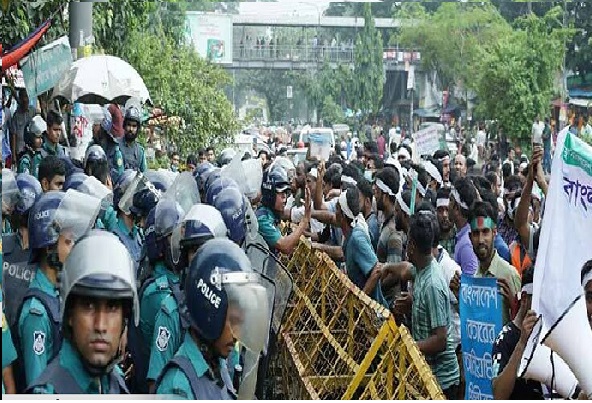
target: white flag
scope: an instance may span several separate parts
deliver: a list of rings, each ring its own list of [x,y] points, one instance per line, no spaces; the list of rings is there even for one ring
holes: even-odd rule
[[[554,349],[567,363],[578,378],[580,385],[588,394],[592,394],[592,362],[584,363],[586,369],[581,366],[586,354],[591,355],[592,347],[592,332],[587,320],[581,282],[581,270],[584,263],[592,258],[592,148],[566,129],[559,134],[552,166],[552,173],[546,201],[534,276],[532,307],[542,318],[540,338],[538,342],[543,342]],[[577,340],[584,342],[583,346],[578,346]],[[564,330],[572,333],[563,334]]]

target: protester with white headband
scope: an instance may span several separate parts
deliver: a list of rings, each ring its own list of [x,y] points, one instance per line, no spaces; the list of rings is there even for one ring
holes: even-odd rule
[[[461,267],[462,273],[472,276],[478,268],[478,260],[475,254],[469,237],[470,227],[468,220],[470,207],[477,198],[477,192],[471,181],[466,177],[457,179],[451,192],[449,210],[451,218],[457,230],[456,237],[456,242],[454,254],[454,259]]]
[[[456,241],[454,225],[449,214],[450,195],[451,191],[450,188],[442,188],[438,189],[436,203],[436,207],[437,217],[440,229],[439,243],[450,256],[454,256]]]
[[[435,192],[443,185],[443,181],[442,176],[437,168],[431,161],[427,160],[421,163],[421,164],[427,173],[430,177],[428,184],[428,188]]]
[[[528,339],[537,320],[537,314],[531,310],[533,287],[533,277],[534,271],[532,266],[523,272],[520,295],[520,307],[514,319],[505,325],[494,343],[492,352],[494,377],[492,381],[494,400],[543,400],[543,391],[540,383],[532,380],[526,380],[517,376],[518,370]]]
[[[456,172],[458,176],[458,178],[461,178],[466,177],[467,173],[467,168],[466,157],[462,154],[458,154],[455,156],[454,167]]]
[[[397,228],[396,213],[397,194],[400,186],[399,179],[399,174],[395,168],[387,167],[378,173],[374,185],[374,196],[376,200],[378,210],[382,212],[384,217],[384,221],[381,227],[377,248],[377,254],[378,260],[382,263],[396,263],[401,262],[404,258],[403,252],[406,242],[407,234]],[[393,301],[395,297],[399,295],[401,290],[401,284],[397,282],[393,284],[382,283],[384,297],[390,302]]]
[[[359,194],[357,188],[349,188],[338,197],[336,213],[336,219],[344,235],[343,252],[345,259],[347,275],[353,283],[378,302],[387,307],[389,307],[382,295],[380,283],[381,271],[382,267],[378,260],[372,247],[367,225],[360,211],[359,198]]]
[[[396,197],[397,202],[395,206],[397,228],[404,233],[407,234],[409,229],[409,220],[412,214],[411,213],[410,204],[411,206],[411,191],[406,189],[405,191],[398,193]],[[405,243],[403,246],[403,257],[405,257]]]

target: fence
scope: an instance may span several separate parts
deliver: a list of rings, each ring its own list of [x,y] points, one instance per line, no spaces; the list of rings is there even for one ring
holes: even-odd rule
[[[281,394],[287,399],[444,399],[443,394],[431,371],[406,328],[397,325],[389,312],[371,299],[352,283],[345,274],[339,271],[331,259],[317,251],[313,251],[307,241],[302,240],[287,266],[295,281],[295,292],[282,326],[278,352],[274,365],[274,371],[281,384]]]

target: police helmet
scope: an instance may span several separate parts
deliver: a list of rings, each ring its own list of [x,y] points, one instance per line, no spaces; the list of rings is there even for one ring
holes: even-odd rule
[[[205,183],[209,175],[214,169],[214,165],[209,162],[204,162],[199,164],[195,170],[194,177],[198,186],[199,191],[203,193],[205,190]]]
[[[126,140],[131,141],[136,139],[140,131],[141,125],[141,115],[139,110],[136,106],[131,106],[126,110],[123,124],[125,130],[125,126],[127,121],[131,121],[137,123],[137,129],[135,133],[128,133],[126,129],[125,136]]]
[[[17,175],[17,184],[20,196],[17,204],[15,210],[20,215],[26,215],[33,206],[36,200],[43,192],[39,181],[34,176],[27,173],[22,173]]]
[[[102,201],[102,206],[106,208],[106,207],[111,205],[113,201],[113,192],[106,186],[93,176],[89,176],[82,172],[75,171],[66,178],[63,189],[65,191],[72,189],[97,198]]]
[[[106,154],[103,148],[99,145],[93,145],[87,148],[85,155],[85,164],[88,164],[89,162],[100,161],[107,161],[107,159]]]
[[[92,230],[75,244],[65,262],[60,281],[61,309],[62,322],[66,327],[68,322],[63,320],[67,311],[66,307],[72,295],[101,298],[113,300],[123,300],[129,303],[128,319],[133,318],[135,325],[139,324],[139,302],[135,282],[135,274],[134,263],[127,249],[117,236],[106,231]],[[104,251],[109,253],[97,253],[97,251]]]
[[[221,177],[221,172],[220,168],[214,168],[207,176],[204,186],[204,191],[207,195],[208,188],[212,185],[215,180]]]
[[[171,245],[166,241],[166,237],[172,234],[174,230],[181,222],[185,214],[180,205],[173,200],[164,198],[158,201],[155,207],[149,213],[146,220],[145,241],[147,256],[152,261],[163,258],[168,259],[172,254]]]
[[[228,237],[234,242],[241,245],[246,235],[246,222],[245,218],[247,207],[245,199],[240,191],[236,188],[230,187],[226,187],[220,191],[214,201],[214,206],[221,214],[228,231]]]
[[[218,166],[223,167],[231,162],[236,155],[236,151],[234,149],[230,148],[226,148],[221,152],[219,157],[218,160]]]
[[[38,251],[56,245],[61,231],[66,231],[70,239],[75,241],[87,233],[94,224],[101,208],[101,200],[92,196],[71,189],[65,192],[52,191],[41,195],[30,210],[28,223],[29,233],[29,245],[32,251],[30,262],[36,262],[38,258]]]
[[[72,189],[77,190],[88,177],[84,172],[73,172],[72,174],[66,177],[63,187],[63,191],[67,191],[68,189]]]
[[[150,189],[146,188],[134,194],[132,204],[130,207],[130,211],[134,216],[143,218],[147,217],[149,213],[156,205],[159,199],[159,195]]]
[[[240,189],[238,184],[233,179],[226,177],[220,177],[215,179],[208,188],[206,194],[206,202],[210,205],[214,205],[214,202],[219,193],[224,189],[228,187],[237,188],[235,189]]]
[[[229,305],[228,296],[222,284],[222,276],[231,273],[252,273],[251,263],[243,250],[231,241],[224,239],[213,239],[205,243],[199,250],[196,256],[190,263],[187,274],[185,284],[186,303],[189,319],[192,326],[205,341],[213,342],[221,336],[225,325],[228,306]]]
[[[145,171],[144,175],[154,186],[154,187],[162,192],[166,192],[172,184],[174,180],[173,178],[165,173],[165,171],[159,170],[150,170],[146,172]]]
[[[19,189],[17,183],[16,177],[12,170],[3,167],[2,172],[2,215],[11,215],[15,207],[18,202],[19,196]]]
[[[287,173],[283,168],[277,166],[272,168],[265,174],[261,188],[262,194],[262,204],[267,207],[273,209],[275,205],[276,195],[285,192],[290,189],[290,182]]]
[[[25,128],[24,135],[24,139],[25,143],[28,147],[33,148],[34,144],[36,138],[42,138],[44,133],[47,131],[47,124],[41,116],[37,115],[31,119],[28,123]]]
[[[274,168],[275,167],[280,167],[284,170],[285,170],[288,176],[289,181],[290,180],[295,176],[296,168],[293,162],[289,159],[285,157],[277,157],[271,165],[270,170]]]
[[[131,169],[126,169],[118,178],[113,190],[113,204],[117,209],[119,202],[126,191],[134,179],[136,175],[136,171]]]
[[[206,241],[215,238],[223,238],[227,236],[227,228],[220,212],[215,208],[205,204],[198,204],[193,206],[184,219],[182,224],[183,228],[180,244],[181,248],[189,247],[203,244]]]

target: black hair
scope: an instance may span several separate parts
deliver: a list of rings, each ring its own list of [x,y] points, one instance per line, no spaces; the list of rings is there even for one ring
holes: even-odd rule
[[[50,127],[55,124],[61,125],[63,123],[63,119],[62,115],[58,112],[54,110],[50,110],[47,112],[47,116],[46,123],[48,128],[52,128]]]
[[[257,155],[258,159],[261,155],[261,154],[265,154],[267,159],[269,159],[270,155],[270,153],[266,150],[263,149],[259,151]]]
[[[469,211],[469,222],[478,217],[487,217],[492,219],[495,224],[497,221],[497,216],[494,211],[490,203],[485,201],[475,201],[472,205]]]
[[[400,185],[400,178],[398,170],[395,168],[390,167],[386,167],[377,173],[376,178],[381,180],[395,195],[389,195],[389,199],[394,203],[396,199],[396,193],[398,193]]]
[[[450,197],[451,189],[447,187],[442,187],[437,190],[437,199],[449,199]]]
[[[107,160],[99,160],[95,161],[88,161],[86,166],[85,173],[90,176],[93,176],[101,182],[101,183],[106,184],[108,177],[109,179],[110,171],[109,166]]]
[[[48,155],[43,159],[39,165],[38,174],[38,178],[40,182],[44,178],[51,182],[55,176],[66,176],[66,167],[64,161],[58,157],[53,155]]]
[[[436,233],[437,219],[430,207],[426,210],[419,211],[410,218],[409,233],[409,239],[413,241],[414,245],[421,254],[427,255],[431,254],[431,252],[435,243],[439,238]]]
[[[243,156],[241,160],[242,161],[248,160],[253,158],[252,157],[252,156],[250,152],[246,151]]]
[[[395,154],[397,150],[397,146],[396,142],[394,142],[390,143],[390,147],[389,145],[391,155],[393,155]]]
[[[404,148],[409,152],[410,158],[408,159],[411,159],[413,155],[412,154],[412,150],[410,146],[406,144],[401,144],[398,148],[397,150],[401,150],[399,149]]]
[[[592,271],[592,259],[591,259],[584,263],[584,264],[581,271],[581,282],[583,282],[585,276]]]
[[[462,178],[462,177],[455,180],[454,187],[458,193],[462,202],[466,203],[466,205],[470,207],[477,198],[477,193],[475,188],[473,184],[469,178]],[[459,205],[459,209],[464,217],[467,217],[468,211],[463,208]]]
[[[204,148],[200,148],[198,151],[198,157],[201,157],[205,155],[206,154],[206,150]]]
[[[215,147],[209,146],[208,146],[205,151],[206,151],[207,154],[209,151],[215,151],[214,148]]]
[[[445,150],[438,150],[433,154],[433,158],[437,160],[440,160],[447,156],[450,156],[449,152]]]
[[[509,177],[511,176],[512,168],[512,163],[508,162],[507,162],[502,165],[502,176],[504,179],[505,180]]]
[[[437,248],[439,244],[440,236],[440,231],[438,219],[434,219],[432,223],[434,234],[434,236],[432,244],[432,248]],[[426,212],[431,212],[436,217],[435,211],[432,205],[428,201],[423,201],[416,210],[416,214],[423,211]]]
[[[357,182],[360,177],[360,171],[356,168],[354,164],[353,163],[344,166],[342,172],[342,176],[348,176],[352,178]]]
[[[494,171],[490,171],[486,173],[485,178],[486,179],[488,180],[491,186],[498,183],[499,179],[497,173]]]
[[[371,200],[373,196],[373,192],[372,185],[368,180],[364,178],[360,178],[357,182],[357,186],[359,190],[365,198],[370,198]]]
[[[378,147],[377,142],[373,141],[368,141],[364,143],[364,151],[368,151],[374,154],[378,154]]]
[[[186,161],[187,165],[197,165],[197,157],[194,155],[192,154],[188,156]]]
[[[532,284],[534,279],[534,267],[535,266],[531,265],[527,267],[522,271],[521,287],[523,287],[529,284]]]
[[[507,190],[514,189],[522,189],[523,185],[522,179],[519,176],[515,175],[511,175],[505,179],[504,184],[504,189],[509,189]]]
[[[492,207],[494,213],[494,217],[496,217],[493,222],[497,222],[497,218],[499,213],[499,206],[497,200],[497,198],[490,188],[478,188],[482,200],[487,203]]]
[[[346,198],[347,204],[355,218],[360,212],[359,193],[357,188],[352,186],[353,187],[348,187],[346,191]]]
[[[477,189],[491,189],[492,185],[490,181],[485,178],[484,176],[478,175],[472,175],[468,177],[472,180],[472,181],[474,185]]]

